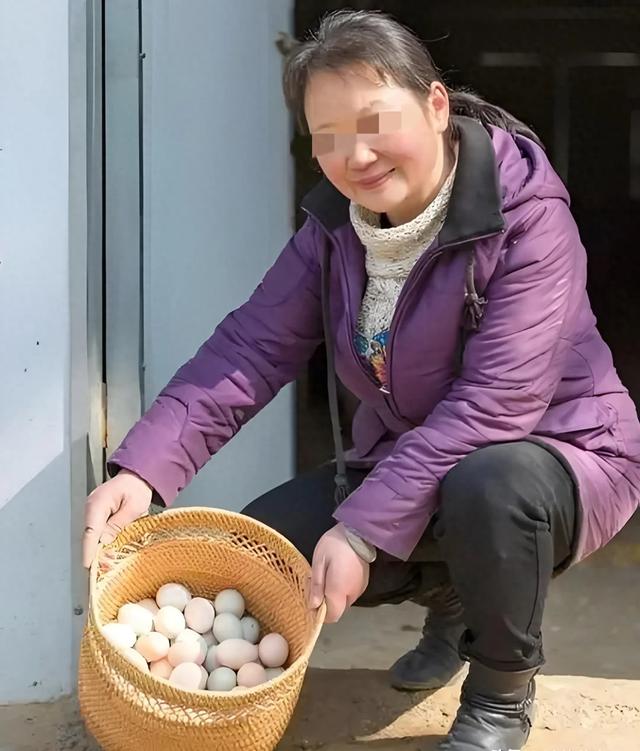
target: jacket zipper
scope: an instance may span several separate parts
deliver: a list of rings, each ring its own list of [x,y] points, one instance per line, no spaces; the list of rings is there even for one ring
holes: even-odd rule
[[[342,254],[340,258],[347,289],[347,295],[346,308],[349,327],[349,334],[348,339],[351,353],[364,376],[382,394],[385,403],[395,418],[402,421],[406,420],[400,413],[394,400],[391,385],[391,358],[392,346],[399,319],[406,305],[407,298],[424,272],[448,249],[471,242],[477,242],[505,231],[497,230],[486,234],[467,238],[438,247],[429,255],[416,264],[411,271],[401,291],[390,323],[389,336],[386,357],[387,389],[380,384],[363,365],[354,345],[352,333],[354,325],[351,313],[348,276]],[[330,232],[319,219],[305,208],[301,207],[304,212],[315,220],[329,240],[333,243],[333,238]]]
[[[405,309],[407,300],[420,279],[426,272],[445,251],[467,243],[480,241],[499,234],[500,230],[481,235],[472,237],[443,245],[433,250],[431,254],[425,257],[421,265],[419,261],[413,268],[403,286],[394,311],[390,324],[386,363],[387,382],[389,395],[388,399],[389,407],[394,415],[399,419],[404,419],[400,413],[393,399],[391,357],[393,344],[400,319]]]

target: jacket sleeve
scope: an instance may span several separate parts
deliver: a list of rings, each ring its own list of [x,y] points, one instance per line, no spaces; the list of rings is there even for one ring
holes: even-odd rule
[[[320,295],[319,243],[325,242],[321,228],[308,218],[302,228],[294,234],[247,302],[224,318],[209,339],[202,344],[195,355],[179,369],[148,410],[129,432],[120,446],[110,458],[107,467],[112,476],[122,467],[135,472],[150,484],[165,504],[169,505],[207,461],[237,433],[241,427],[273,398],[284,385],[294,380],[322,339],[322,321]]]
[[[586,256],[568,206],[560,200],[537,200],[516,240],[510,242],[486,289],[487,304],[479,332],[472,335],[466,345],[461,373],[448,392],[422,424],[400,436],[391,454],[379,463],[361,486],[348,497],[335,512],[335,518],[357,530],[363,538],[396,557],[407,560],[437,508],[439,483],[459,461],[475,450],[493,443],[521,440],[533,431],[549,404],[561,378],[564,357],[569,343],[562,336],[575,304],[584,293],[586,281]]]

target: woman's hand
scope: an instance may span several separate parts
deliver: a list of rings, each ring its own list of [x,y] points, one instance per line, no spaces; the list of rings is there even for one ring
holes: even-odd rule
[[[147,514],[152,500],[153,491],[147,482],[134,473],[123,469],[114,477],[96,488],[88,497],[85,508],[85,525],[83,541],[83,565],[88,568],[96,554],[99,541],[105,545],[111,543],[126,525]]]
[[[327,607],[325,622],[336,623],[347,609],[362,595],[368,585],[370,566],[353,549],[346,538],[343,525],[339,523],[322,536],[315,547],[312,563],[312,570],[309,597],[309,606],[314,609],[320,606],[324,597]]]

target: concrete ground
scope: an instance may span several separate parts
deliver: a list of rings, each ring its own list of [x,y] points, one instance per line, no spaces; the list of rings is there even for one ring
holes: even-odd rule
[[[539,680],[539,712],[527,751],[632,751],[640,749],[640,530],[640,518],[637,514],[612,544],[552,583],[544,624],[547,663]],[[325,627],[315,651],[294,719],[279,750],[320,749],[324,751],[355,751],[360,748],[375,751],[433,751],[455,716],[460,678],[454,684],[434,693],[405,694],[389,689],[384,671],[395,658],[416,643],[423,616],[421,609],[410,604],[367,610],[354,609],[338,624]],[[86,736],[72,699],[53,704],[0,708],[0,751],[97,751],[97,747]]]

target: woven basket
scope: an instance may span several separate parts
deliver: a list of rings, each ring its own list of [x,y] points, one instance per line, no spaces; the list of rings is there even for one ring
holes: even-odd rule
[[[301,689],[309,658],[321,629],[325,608],[310,612],[306,604],[306,589],[310,568],[303,556],[282,536],[261,523],[240,514],[209,508],[176,509],[138,520],[126,528],[91,567],[89,613],[81,644],[78,691],[81,711],[87,727],[105,751],[267,751],[275,748],[291,719]],[[248,609],[268,631],[281,632],[290,644],[290,653],[285,672],[266,684],[240,692],[185,691],[132,665],[104,638],[98,627],[116,618],[120,605],[154,596],[158,588],[167,581],[181,582],[195,595],[213,599],[220,590],[233,586],[244,594]],[[103,554],[109,549],[114,560],[105,567]]]

